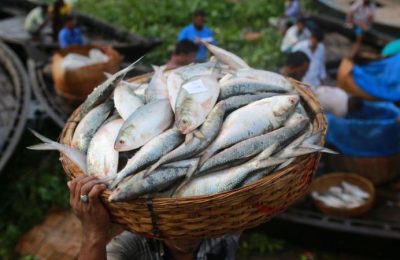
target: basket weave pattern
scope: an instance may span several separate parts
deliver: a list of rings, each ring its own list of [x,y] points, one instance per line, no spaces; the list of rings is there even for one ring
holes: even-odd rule
[[[128,230],[149,237],[156,237],[162,239],[209,238],[240,231],[257,226],[283,211],[308,192],[312,178],[320,158],[320,154],[311,154],[313,155],[299,157],[291,164],[283,169],[263,178],[252,184],[239,189],[213,195],[182,198],[162,198],[146,199],[142,198],[122,203],[110,203],[107,199],[111,191],[105,191],[101,197],[109,210],[113,221],[122,225]],[[312,92],[297,81],[293,81],[293,84],[306,102],[306,106],[314,116],[312,120],[314,131],[323,131],[323,137],[326,131],[326,121],[319,104]],[[72,115],[63,130],[60,137],[60,142],[69,145],[76,127],[80,120],[79,115],[80,107]],[[69,159],[62,155],[60,159],[65,170],[71,179],[83,174]],[[132,81],[143,81],[143,76]],[[324,143],[322,138],[320,144]]]

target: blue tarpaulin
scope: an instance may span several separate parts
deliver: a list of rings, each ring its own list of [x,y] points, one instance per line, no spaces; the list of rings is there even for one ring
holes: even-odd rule
[[[382,60],[371,62],[365,65],[355,65],[352,72],[354,80],[359,87],[365,92],[370,95],[382,100],[389,101],[400,101],[400,53]]]
[[[363,108],[355,112],[351,112],[344,118],[340,118],[336,117],[332,114],[327,114],[329,124],[327,136],[327,143],[335,146],[339,153],[347,156],[362,157],[375,157],[388,156],[400,153],[400,126],[396,119],[400,116],[400,109],[391,103],[385,102],[364,102]]]

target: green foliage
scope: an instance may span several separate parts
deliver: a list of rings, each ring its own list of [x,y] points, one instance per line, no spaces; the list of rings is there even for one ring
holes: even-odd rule
[[[243,58],[252,66],[260,68],[274,69],[281,63],[282,59],[279,47],[281,37],[279,33],[268,25],[268,18],[279,16],[283,11],[283,1],[257,0],[248,1],[238,0],[202,1],[198,0],[149,0],[145,1],[133,0],[87,0],[78,2],[78,8],[82,11],[93,15],[144,36],[157,37],[163,40],[164,44],[146,56],[146,63],[162,64],[167,61],[175,45],[179,33],[182,28],[191,22],[191,13],[196,9],[204,9],[207,13],[207,24],[213,31],[219,45],[237,54]],[[245,32],[262,32],[261,38],[250,42],[244,38]]]
[[[68,194],[66,186],[66,178],[59,161],[57,153],[39,152],[27,150],[25,147],[38,142],[31,134],[26,134],[13,157],[1,174],[0,191],[0,199],[1,203],[0,208],[0,259],[16,259],[14,252],[14,248],[20,237],[34,225],[39,223],[43,218],[44,214],[52,207],[67,207],[68,203]],[[35,259],[32,257],[22,258],[25,259]]]
[[[252,255],[263,255],[269,253],[273,253],[282,250],[286,243],[282,240],[275,239],[268,237],[265,233],[251,232],[246,234],[241,238],[240,247],[238,251],[239,257],[241,259],[246,259]]]

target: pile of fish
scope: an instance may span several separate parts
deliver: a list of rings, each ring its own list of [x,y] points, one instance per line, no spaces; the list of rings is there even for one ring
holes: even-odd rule
[[[164,71],[158,67],[154,67],[154,73],[148,82],[140,84],[123,80],[125,74],[134,67],[135,63],[109,77],[91,93],[81,107],[80,115],[81,119],[75,130],[70,147],[50,140],[35,132],[33,133],[45,143],[28,148],[39,150],[57,149],[72,160],[85,174],[96,176],[112,190],[109,201],[124,201],[143,196],[163,196],[184,197],[214,194],[227,191],[250,184],[288,165],[298,156],[315,152],[332,152],[317,145],[322,133],[313,133],[309,117],[299,95],[288,80],[280,75],[270,72],[251,68],[238,56],[218,47],[204,43],[214,56],[208,62],[188,65],[174,70]]]
[[[344,181],[340,185],[331,187],[325,192],[312,192],[312,197],[317,200],[323,203],[327,206],[335,208],[341,208],[350,209],[358,207],[366,203],[370,196],[368,193],[357,186]]]

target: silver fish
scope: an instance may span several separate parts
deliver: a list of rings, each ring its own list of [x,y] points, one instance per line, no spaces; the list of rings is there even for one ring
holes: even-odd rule
[[[168,187],[173,184],[179,179],[183,177],[187,173],[188,168],[184,167],[182,168],[160,168],[153,172],[153,174],[145,178],[143,175],[146,171],[142,171],[123,182],[116,188],[113,191],[109,197],[109,202],[117,202],[131,200],[143,195],[156,192]]]
[[[154,71],[155,71],[150,81],[145,93],[146,101],[146,103],[161,99],[168,99],[167,79],[166,78],[163,73],[161,68],[157,66],[153,66]]]
[[[203,134],[204,138],[199,138],[195,137],[190,143],[184,143],[179,146],[174,150],[160,158],[157,162],[150,167],[148,174],[149,174],[161,165],[170,162],[183,159],[188,158],[199,152],[203,149],[207,147],[217,135],[222,124],[225,111],[225,107],[223,102],[219,102],[213,109],[207,117],[206,121],[204,123],[200,128],[200,132]]]
[[[232,53],[221,48],[211,44],[205,41],[203,41],[203,43],[206,47],[217,59],[219,61],[227,65],[232,69],[249,68],[248,64],[239,57],[236,55]]]
[[[268,167],[268,165],[264,163],[265,159],[269,157],[274,150],[276,149],[277,145],[275,144],[266,149],[255,158],[251,161],[235,167],[215,172],[193,179],[188,183],[175,192],[174,197],[185,197],[207,195],[214,194],[231,190],[244,180],[248,175],[258,169]]]
[[[135,67],[136,63],[137,63],[144,57],[141,57],[133,63],[127,67],[119,71],[105,81],[93,90],[91,94],[89,94],[87,98],[82,105],[80,114],[82,118],[93,108],[99,104],[104,102],[108,98],[109,98],[112,93],[120,81],[124,78],[127,73]]]
[[[227,164],[240,159],[250,158],[264,150],[271,145],[277,143],[278,147],[282,147],[286,142],[295,136],[306,127],[309,122],[308,118],[298,115],[298,116],[289,121],[285,124],[286,126],[280,128],[263,135],[258,136],[244,140],[218,153],[209,159],[203,164],[199,170],[199,173],[207,171],[212,168]]]
[[[129,151],[140,147],[156,136],[160,134],[172,124],[173,119],[173,115],[168,99],[157,100],[140,107],[125,121],[118,135],[114,148],[118,151]]]
[[[118,162],[119,156],[117,151],[113,147],[117,136],[124,121],[121,119],[117,119],[102,126],[96,133],[90,142],[87,154],[87,167],[88,175],[92,175],[97,176],[100,178],[106,177],[113,176],[117,173]]]
[[[279,86],[289,92],[289,91],[293,90],[293,87],[289,80],[286,79],[286,78],[279,74],[273,72],[262,70],[255,69],[251,68],[242,68],[244,69],[239,69],[234,73],[234,77],[239,78],[244,78],[258,80],[274,86]]]
[[[111,188],[115,187],[122,179],[137,172],[139,170],[158,160],[162,156],[166,154],[172,150],[178,145],[183,142],[183,136],[178,129],[174,128],[168,130],[152,139],[140,148],[138,152],[130,159],[128,161],[126,165],[117,175],[111,186]]]
[[[284,93],[288,91],[279,85],[273,85],[267,82],[259,80],[242,78],[234,78],[223,82],[220,86],[221,88],[220,99],[224,99],[233,96],[237,95],[250,94],[254,94],[258,92],[265,92]]]
[[[106,120],[113,108],[113,102],[110,100],[92,109],[79,123],[76,128],[71,142],[71,146],[77,149],[86,154],[89,144],[95,133]]]
[[[129,85],[125,84],[119,84],[116,88],[114,92],[114,99],[115,107],[117,110],[120,116],[125,120],[127,120],[132,113],[138,108],[143,105],[144,105],[143,101],[137,96],[134,93],[134,91]]]
[[[217,138],[213,142],[204,152],[201,161],[201,165],[219,150],[227,147],[244,140],[275,129],[281,126],[293,112],[296,106],[299,101],[299,97],[295,95],[289,96],[276,96],[259,100],[241,108],[231,113],[226,119]]]
[[[220,63],[213,61],[210,61],[202,63],[197,63],[186,66],[176,69],[176,73],[178,73],[182,78],[185,81],[189,80],[194,77],[205,76],[209,76],[213,74],[219,74],[221,71],[221,67],[222,67]]]
[[[27,147],[27,149],[34,150],[57,150],[63,154],[71,160],[74,164],[78,166],[81,171],[85,174],[87,174],[86,159],[86,155],[81,152],[77,149],[72,148],[66,145],[61,144],[54,141],[48,138],[47,138],[42,135],[31,129],[29,130],[39,139],[44,143],[31,146]]]
[[[194,78],[183,85],[179,92],[176,103],[175,114],[175,122],[178,129],[184,134],[188,134],[204,123],[207,116],[216,103],[219,94],[219,90],[218,82],[214,78],[202,76],[203,77]]]

